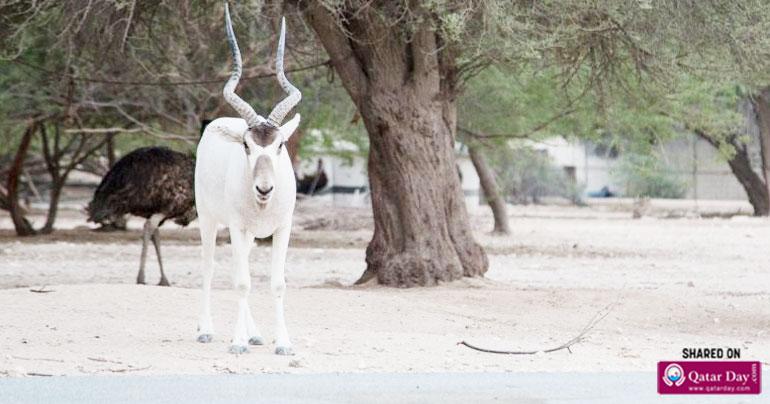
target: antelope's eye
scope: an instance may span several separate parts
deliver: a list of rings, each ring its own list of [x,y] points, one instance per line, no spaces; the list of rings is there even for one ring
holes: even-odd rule
[[[247,143],[245,142],[243,142],[243,144],[246,154],[249,154],[250,152],[250,150]]]
[[[278,147],[277,152],[277,154],[280,154],[282,150],[282,149],[284,146],[285,142],[281,142]]]

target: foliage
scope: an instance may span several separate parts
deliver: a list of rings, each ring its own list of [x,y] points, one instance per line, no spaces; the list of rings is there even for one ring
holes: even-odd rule
[[[299,111],[302,115],[305,136],[301,138],[300,158],[311,158],[320,154],[335,155],[349,160],[356,156],[366,156],[368,152],[368,140],[365,129],[351,100],[347,97],[339,83],[333,80],[333,74],[325,69],[320,74],[316,72],[299,74],[294,76],[297,81],[302,83],[303,100],[299,107]],[[340,149],[339,144],[347,145]]]
[[[194,149],[202,120],[233,114],[221,96],[222,87],[228,76],[231,62],[223,31],[223,3],[219,1],[198,1],[192,2],[169,0],[148,3],[111,0],[98,0],[91,2],[63,2],[44,0],[28,7],[16,2],[0,2],[0,16],[5,34],[0,42],[0,52],[8,60],[0,62],[0,125],[6,128],[32,116],[51,112],[68,119],[67,128],[124,128],[116,143],[119,154],[145,144],[170,145],[188,151]],[[245,64],[239,94],[265,116],[283,96],[272,72],[276,21],[259,0],[235,3],[231,8]],[[352,104],[339,101],[339,85],[328,80],[330,71],[323,66],[324,55],[307,42],[300,25],[295,22],[289,32],[290,49],[286,63],[291,79],[302,84],[304,99],[297,111],[303,115],[303,128],[311,125],[360,133],[361,128],[346,124],[354,114]],[[316,67],[295,73],[290,70],[306,66]],[[22,129],[15,126],[11,132],[17,133]]]
[[[521,137],[549,137],[555,134],[566,134],[577,128],[571,128],[569,124],[577,124],[577,121],[568,119],[582,104],[576,105],[575,100],[579,94],[570,93],[571,88],[563,88],[559,86],[558,72],[551,69],[532,71],[528,69],[517,70],[498,67],[490,67],[470,80],[458,102],[458,125],[461,131],[465,129],[491,139],[505,139]]]
[[[500,145],[517,138],[542,139],[557,136],[587,140],[616,150],[621,154],[633,154],[646,155],[654,152],[654,147],[681,136],[688,136],[697,128],[715,140],[723,157],[728,160],[734,153],[735,144],[725,140],[737,138],[740,144],[750,141],[745,134],[745,118],[740,107],[751,94],[747,86],[728,80],[718,80],[682,73],[664,83],[647,83],[628,81],[629,91],[575,94],[559,85],[558,73],[542,70],[537,72],[508,70],[492,67],[470,80],[466,91],[461,98],[458,112],[460,132],[466,136],[466,141],[473,139]]]
[[[669,169],[661,158],[656,154],[641,155],[637,154],[627,154],[622,157],[619,165],[614,173],[618,181],[625,184],[626,196],[637,198],[642,197],[665,198],[682,198],[686,193],[686,183]]]
[[[395,1],[386,6],[372,2],[327,0],[322,3],[331,11],[377,7],[376,17],[399,25],[387,34],[411,36],[417,26],[426,26],[440,34],[448,52],[456,54],[458,72],[463,81],[483,72],[482,79],[467,86],[469,95],[463,98],[459,122],[471,129],[493,134],[527,134],[555,116],[570,111],[551,125],[553,134],[602,137],[615,134],[625,136],[639,128],[661,136],[666,122],[655,122],[657,111],[670,111],[666,90],[684,74],[705,77],[704,82],[719,80],[752,84],[770,82],[767,64],[770,47],[770,5],[763,1],[691,1],[585,0],[525,2],[432,0],[420,2]],[[222,32],[222,3],[217,1],[184,2],[171,0],[147,3],[107,0],[68,2],[45,0],[31,4],[0,0],[0,54],[12,62],[0,63],[0,125],[43,110],[70,108],[68,113],[99,115],[100,126],[140,127],[156,139],[143,140],[154,144],[171,136],[188,137],[193,144],[202,119],[230,113],[219,95],[229,68],[229,58]],[[233,4],[233,14],[247,70],[239,92],[260,111],[268,110],[282,94],[270,77],[249,79],[269,72],[277,9],[254,0]],[[335,75],[324,68],[294,74],[292,79],[301,81],[305,100],[300,106],[304,127],[328,129],[353,137],[363,135],[363,126],[346,124],[355,116],[354,107],[342,95],[340,84],[328,82]],[[291,23],[289,67],[316,64],[325,57],[303,24]],[[128,148],[143,141],[141,136],[131,136],[124,142]],[[162,85],[166,82],[192,82],[188,85]],[[144,83],[140,85],[111,84],[106,82]],[[72,77],[92,80],[71,82]],[[487,103],[483,93],[495,101]]]

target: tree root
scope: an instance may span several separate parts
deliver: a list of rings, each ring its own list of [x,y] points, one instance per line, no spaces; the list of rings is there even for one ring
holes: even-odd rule
[[[361,276],[354,284],[355,285],[362,285],[370,283],[368,282],[377,283],[377,275],[375,271],[371,270],[367,267],[363,274]]]
[[[617,301],[614,302],[609,304],[597,312],[575,337],[560,345],[552,348],[526,351],[519,351],[497,350],[484,348],[473,345],[465,341],[458,342],[457,345],[462,345],[474,350],[487,353],[513,355],[532,355],[540,353],[550,353],[565,349],[572,354],[570,347],[584,340],[588,333],[602,320],[608,315],[617,303]]]

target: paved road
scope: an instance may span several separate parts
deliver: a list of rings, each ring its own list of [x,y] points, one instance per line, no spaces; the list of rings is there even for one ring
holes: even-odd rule
[[[470,404],[492,402],[499,403],[622,403],[626,402],[705,403],[749,403],[770,402],[767,394],[756,396],[657,396],[655,373],[626,372],[622,373],[442,373],[420,374],[331,374],[301,375],[279,374],[238,375],[116,376],[48,377],[31,378],[0,379],[0,402],[6,403],[126,403],[147,402],[170,403],[207,403],[230,402],[259,403],[454,403]],[[762,391],[767,391],[768,384],[765,380]]]

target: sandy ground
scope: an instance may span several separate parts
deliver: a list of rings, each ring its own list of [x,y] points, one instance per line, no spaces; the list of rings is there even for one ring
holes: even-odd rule
[[[489,253],[490,269],[485,279],[469,279],[432,288],[400,289],[349,286],[364,269],[364,250],[371,233],[371,217],[367,209],[336,209],[306,200],[298,209],[287,267],[287,323],[298,355],[287,357],[272,355],[272,345],[253,347],[250,354],[236,356],[227,353],[236,308],[235,297],[229,289],[230,252],[224,232],[217,250],[213,300],[216,341],[207,345],[195,343],[199,251],[197,229],[163,226],[163,255],[172,288],[134,285],[140,250],[139,229],[142,221],[132,220],[128,233],[90,232],[78,210],[64,211],[57,234],[21,240],[13,236],[8,216],[0,216],[0,375],[156,374],[481,371],[653,371],[657,361],[681,358],[682,347],[738,347],[744,360],[770,361],[770,220],[747,217],[698,218],[687,203],[653,203],[653,217],[632,220],[628,203],[596,203],[589,207],[539,206],[511,207],[514,235],[505,237],[487,235],[492,220],[486,209],[479,209],[472,218],[477,237]],[[251,255],[253,280],[252,309],[264,335],[271,341],[273,321],[267,274],[269,246],[258,246]],[[598,311],[612,303],[611,313],[569,352],[518,356],[485,354],[457,345],[460,340],[500,349],[545,349],[572,338]],[[699,207],[712,213],[735,212],[746,207],[716,203]],[[157,263],[150,253],[147,282],[158,282]]]

